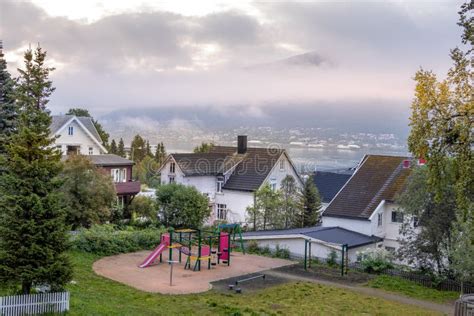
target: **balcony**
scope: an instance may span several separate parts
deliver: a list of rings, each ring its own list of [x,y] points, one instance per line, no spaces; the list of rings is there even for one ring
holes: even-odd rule
[[[136,194],[140,192],[140,182],[138,181],[131,181],[127,182],[119,182],[115,183],[115,186],[117,195],[132,195]]]

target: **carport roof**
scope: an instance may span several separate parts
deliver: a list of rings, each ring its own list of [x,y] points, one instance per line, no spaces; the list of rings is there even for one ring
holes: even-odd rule
[[[382,238],[366,235],[339,227],[329,227],[315,226],[317,227],[298,228],[294,229],[274,230],[263,231],[247,232],[242,235],[246,239],[251,239],[251,237],[268,237],[268,239],[283,235],[301,235],[301,239],[307,237],[320,240],[325,242],[337,244],[347,244],[349,248],[353,248],[382,241]]]

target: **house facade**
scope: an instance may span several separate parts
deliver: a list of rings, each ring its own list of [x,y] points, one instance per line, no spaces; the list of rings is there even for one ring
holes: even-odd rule
[[[374,155],[366,155],[362,160],[354,173],[329,204],[323,213],[321,224],[325,227],[337,226],[367,235],[380,237],[384,241],[379,245],[390,251],[396,250],[399,246],[398,240],[400,236],[399,231],[404,218],[396,201],[396,196],[404,190],[408,178],[414,166],[412,161],[407,157]],[[411,224],[417,226],[416,219],[412,219]]]
[[[56,116],[52,116],[52,123],[50,127],[51,134],[55,137],[55,144],[58,149],[60,149],[63,155],[77,154],[88,155],[97,155],[106,154],[107,152],[106,148],[102,145],[102,141],[90,117],[78,117],[74,115],[58,115]]]
[[[293,164],[286,151],[282,149],[264,148],[247,148],[247,136],[238,136],[238,147],[215,146],[207,153],[170,154],[160,169],[161,179],[161,184],[177,183],[194,187],[208,198],[211,211],[210,223],[221,221],[246,224],[246,208],[254,205],[254,193],[260,188],[268,183],[272,189],[276,190],[280,188],[282,180],[288,175],[292,176],[296,181],[298,187],[302,187],[302,182]]]
[[[51,136],[55,137],[55,145],[61,152],[65,159],[70,155],[80,154],[88,157],[94,165],[103,169],[110,174],[115,186],[117,197],[117,203],[119,207],[126,207],[132,200],[136,194],[140,192],[140,181],[132,181],[132,170],[134,162],[116,155],[108,154],[106,149],[102,144],[102,140],[93,123],[91,117],[78,117],[74,115],[60,115],[56,116],[52,116],[52,123],[50,127]]]

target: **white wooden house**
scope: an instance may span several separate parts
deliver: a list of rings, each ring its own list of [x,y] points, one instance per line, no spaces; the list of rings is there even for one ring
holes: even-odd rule
[[[396,201],[397,195],[402,192],[405,187],[408,178],[415,164],[406,157],[375,155],[366,155],[361,161],[353,175],[331,201],[325,210],[322,217],[322,226],[327,227],[337,226],[367,235],[383,238],[383,242],[380,246],[392,251],[399,247],[400,227],[403,221],[403,216]],[[411,225],[417,225],[416,220],[412,218]]]
[[[265,148],[247,148],[247,136],[238,136],[238,147],[215,146],[207,153],[170,154],[160,169],[161,179],[161,184],[178,183],[194,187],[209,198],[209,205],[212,210],[210,219],[211,223],[217,220],[239,223],[246,223],[246,208],[254,205],[254,192],[267,183],[275,190],[280,188],[282,180],[288,175],[294,178],[298,187],[302,187],[302,182],[287,152],[283,149]]]

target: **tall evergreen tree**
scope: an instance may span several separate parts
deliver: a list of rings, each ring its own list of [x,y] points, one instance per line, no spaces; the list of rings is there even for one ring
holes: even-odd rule
[[[161,166],[166,158],[166,150],[164,145],[163,142],[161,142],[157,144],[157,146],[154,157],[156,162]]]
[[[153,157],[153,153],[152,153],[149,141],[147,139],[146,144],[146,156]]]
[[[138,163],[139,162],[146,156],[146,145],[145,141],[141,136],[137,134],[134,138],[131,144],[131,156],[132,160]]]
[[[125,157],[125,153],[124,142],[122,138],[120,138],[117,149],[117,155],[123,157]]]
[[[321,201],[319,193],[314,183],[313,176],[309,176],[306,180],[302,189],[301,196],[302,211],[301,218],[301,227],[314,226],[320,222],[320,217]]]
[[[79,108],[72,108],[65,114],[68,115],[73,115],[83,117],[90,117],[102,141],[102,145],[107,148],[110,147],[108,143],[110,135],[105,131],[103,127],[98,121],[94,119],[87,109]]]
[[[11,78],[10,74],[7,70],[7,64],[4,58],[2,42],[0,40],[0,155],[5,154],[5,144],[7,143],[10,136],[16,129],[17,118],[18,114],[16,105],[14,101],[13,92],[14,82]]]
[[[117,145],[115,141],[115,139],[112,139],[109,150],[109,153],[113,154],[117,154],[118,150]]]
[[[19,284],[24,294],[30,294],[33,284],[48,283],[54,291],[60,289],[71,279],[72,271],[70,263],[65,253],[67,249],[67,231],[65,225],[65,212],[59,191],[61,183],[58,177],[61,169],[60,154],[53,145],[54,140],[50,136],[51,117],[46,109],[49,97],[54,90],[48,74],[54,69],[44,66],[46,54],[39,46],[34,52],[30,49],[24,54],[25,69],[19,69],[19,76],[15,94],[19,109],[18,131],[12,135],[11,142],[6,145],[7,157],[7,171],[0,176],[0,279],[2,283]]]

